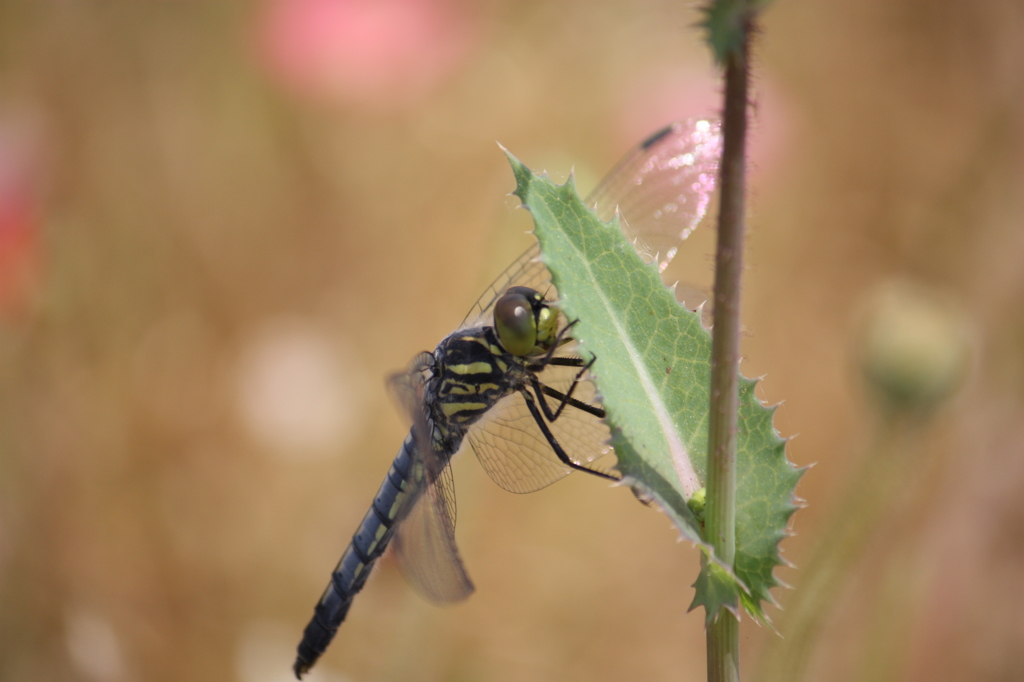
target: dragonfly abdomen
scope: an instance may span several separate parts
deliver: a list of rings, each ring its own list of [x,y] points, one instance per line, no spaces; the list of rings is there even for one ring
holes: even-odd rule
[[[314,615],[304,632],[294,667],[295,675],[299,677],[309,670],[326,649],[346,616],[353,599],[363,587],[376,561],[385,551],[391,538],[395,521],[405,499],[414,442],[411,432],[404,441],[368,511],[332,574],[331,580],[314,610]]]

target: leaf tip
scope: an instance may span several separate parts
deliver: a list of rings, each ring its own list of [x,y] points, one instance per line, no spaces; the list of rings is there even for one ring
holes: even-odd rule
[[[534,176],[531,170],[516,157],[506,148],[498,142],[499,148],[503,151],[512,169],[517,184],[516,188],[512,193],[520,199],[524,206],[527,204],[527,198],[529,191],[530,182]]]

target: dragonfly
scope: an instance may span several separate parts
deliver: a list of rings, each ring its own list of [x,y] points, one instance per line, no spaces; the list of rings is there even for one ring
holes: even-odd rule
[[[377,561],[389,546],[404,577],[420,594],[437,603],[453,603],[467,598],[474,590],[455,543],[456,504],[451,460],[467,443],[491,479],[506,490],[522,494],[542,489],[576,470],[617,482],[622,476],[595,463],[610,452],[604,415],[588,372],[597,360],[578,353],[571,333],[576,321],[567,321],[557,307],[557,293],[536,244],[517,259],[484,292],[458,329],[441,341],[433,351],[419,353],[405,371],[389,379],[389,388],[412,425],[368,510],[334,570],[304,632],[293,668],[298,679],[310,670],[329,645]],[[663,270],[704,215],[713,192],[721,146],[720,126],[710,120],[690,120],[673,123],[646,138],[621,160],[585,201],[605,221],[618,214],[621,227],[645,260]]]

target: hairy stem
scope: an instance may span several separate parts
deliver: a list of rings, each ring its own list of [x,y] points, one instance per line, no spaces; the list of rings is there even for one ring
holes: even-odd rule
[[[740,321],[740,305],[745,203],[745,170],[748,87],[748,50],[752,15],[743,18],[743,39],[739,49],[729,52],[726,63],[720,194],[714,292],[714,318],[711,375],[711,405],[709,421],[709,437],[706,532],[717,558],[731,568],[735,559],[736,455]],[[707,656],[708,682],[739,682],[739,651],[738,622],[735,614],[722,609],[708,631]]]

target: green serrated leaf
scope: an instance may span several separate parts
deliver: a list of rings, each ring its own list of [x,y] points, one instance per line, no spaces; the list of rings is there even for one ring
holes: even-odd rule
[[[741,597],[744,593],[739,583],[729,571],[718,564],[704,560],[702,564],[701,571],[694,585],[695,596],[688,610],[703,606],[706,612],[705,623],[709,627],[719,616],[723,610],[728,610],[738,618]]]
[[[559,304],[569,319],[579,320],[572,332],[583,350],[599,358],[592,370],[605,408],[620,471],[642,498],[649,498],[668,514],[685,537],[700,546],[709,560],[705,561],[693,605],[705,605],[710,621],[724,608],[737,611],[737,601],[753,616],[765,621],[762,603],[773,600],[768,590],[777,584],[772,569],[781,562],[777,546],[786,533],[786,524],[795,507],[792,494],[801,473],[785,459],[784,443],[772,425],[773,409],[764,407],[754,396],[755,381],[741,380],[737,453],[736,559],[732,570],[716,561],[710,546],[703,542],[702,527],[687,502],[704,488],[707,454],[711,339],[698,314],[681,307],[654,267],[644,263],[619,228],[617,219],[605,224],[582,203],[571,180],[560,186],[534,173],[509,154],[517,185],[516,193],[533,216],[544,262],[549,269],[560,296]]]

